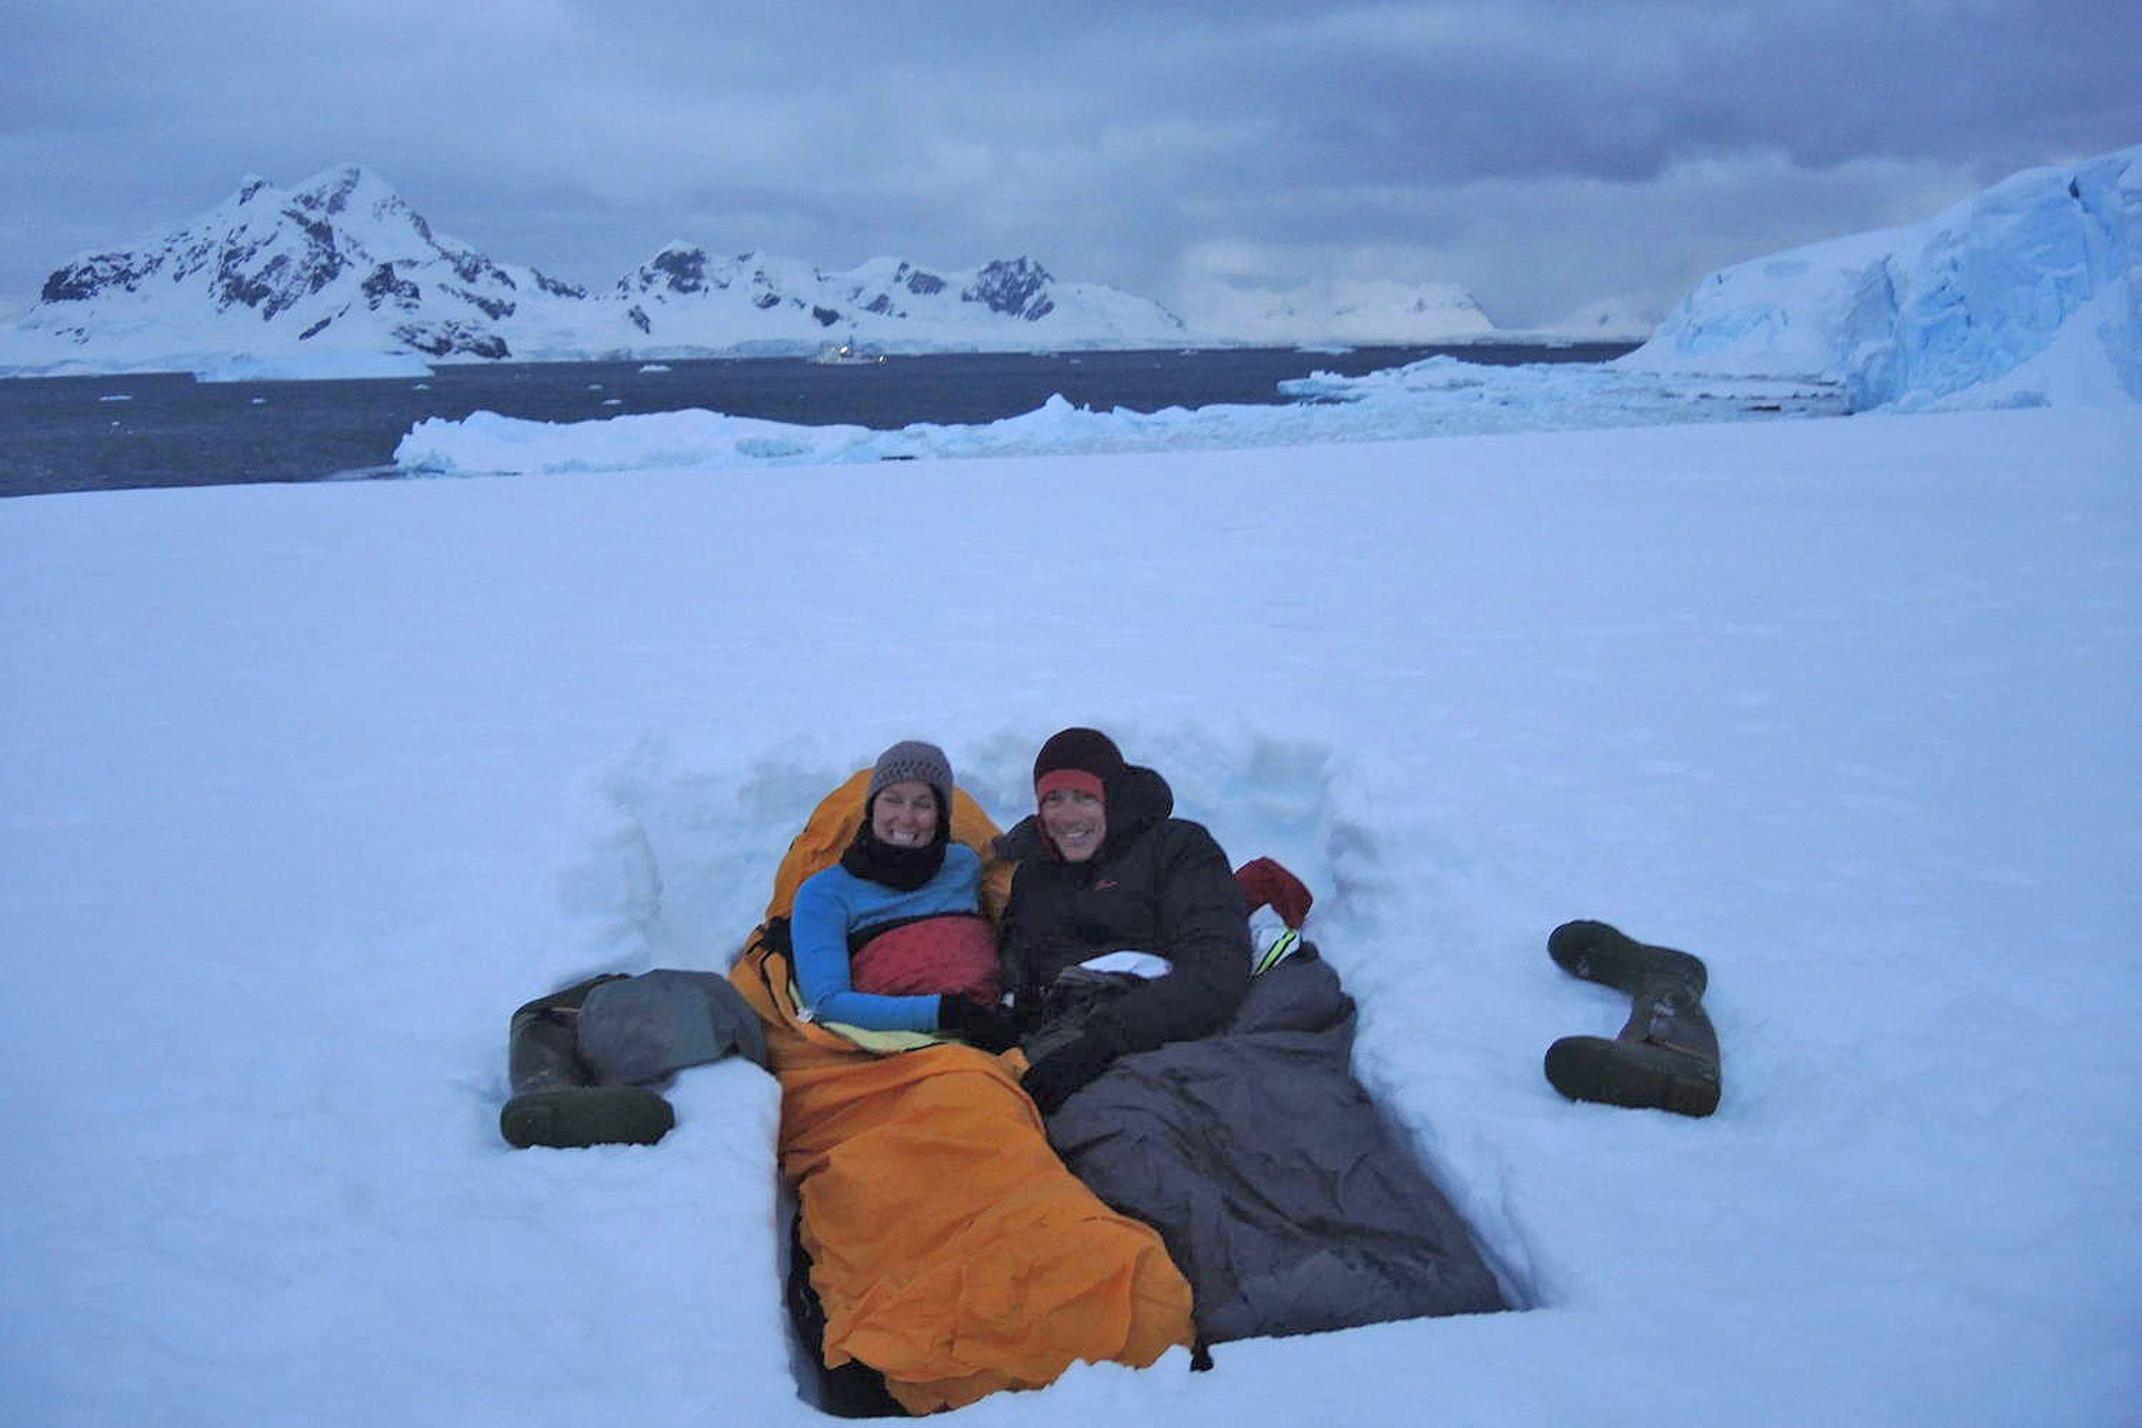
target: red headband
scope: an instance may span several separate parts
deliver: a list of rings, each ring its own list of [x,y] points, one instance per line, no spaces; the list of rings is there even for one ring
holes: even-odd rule
[[[1083,792],[1106,803],[1104,785],[1098,776],[1085,770],[1070,768],[1050,770],[1038,779],[1035,784],[1037,803],[1059,788]]]

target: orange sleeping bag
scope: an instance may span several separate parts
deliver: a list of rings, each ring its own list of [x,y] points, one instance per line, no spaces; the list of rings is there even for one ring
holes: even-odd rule
[[[783,860],[766,916],[729,976],[766,1023],[771,1064],[782,1085],[780,1168],[800,1198],[802,1239],[827,1316],[823,1357],[830,1368],[854,1358],[882,1372],[895,1399],[915,1413],[963,1406],[999,1389],[1045,1386],[1078,1360],[1149,1364],[1170,1346],[1192,1342],[1191,1291],[1153,1229],[1110,1210],[1066,1170],[1046,1140],[1041,1118],[1017,1080],[1017,1052],[1001,1058],[955,1042],[883,1055],[798,1014],[786,941],[786,920],[802,880],[836,861],[860,826],[868,769],[826,796]],[[999,913],[1010,869],[988,863],[995,828],[965,791],[957,791],[951,832],[985,857],[984,911]]]

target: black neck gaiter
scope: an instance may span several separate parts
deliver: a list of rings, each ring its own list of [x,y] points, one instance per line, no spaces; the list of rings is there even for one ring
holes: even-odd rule
[[[855,839],[841,857],[840,865],[857,877],[902,891],[911,891],[921,887],[937,874],[943,863],[948,843],[947,832],[942,819],[930,843],[919,847],[897,847],[879,841],[867,818]]]

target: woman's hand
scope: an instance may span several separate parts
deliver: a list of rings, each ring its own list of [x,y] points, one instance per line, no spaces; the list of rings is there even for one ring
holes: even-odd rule
[[[1018,1034],[1012,1018],[1006,1011],[957,995],[946,995],[939,998],[938,1026],[940,1030],[959,1037],[977,1048],[994,1053],[1006,1051],[1017,1044]]]

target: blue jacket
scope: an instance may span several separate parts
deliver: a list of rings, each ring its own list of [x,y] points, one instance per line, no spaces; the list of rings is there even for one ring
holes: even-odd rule
[[[790,918],[795,974],[802,1004],[816,1019],[840,1022],[874,1031],[938,1031],[939,998],[934,995],[882,995],[854,991],[850,967],[850,936],[877,926],[935,915],[978,911],[981,861],[974,849],[955,841],[947,847],[943,864],[932,880],[909,892],[859,878],[836,863],[801,883]]]

